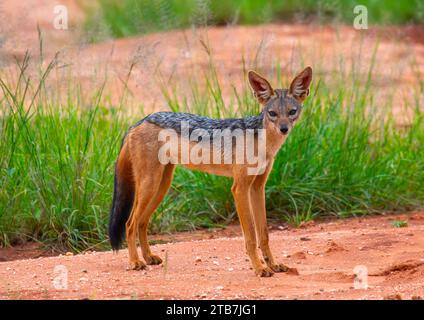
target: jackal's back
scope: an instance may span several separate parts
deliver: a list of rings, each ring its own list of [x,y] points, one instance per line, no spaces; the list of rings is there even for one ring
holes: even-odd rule
[[[181,134],[181,125],[184,121],[189,127],[189,133],[197,129],[202,129],[208,131],[208,133],[212,134],[214,130],[223,130],[228,129],[232,131],[238,129],[244,130],[251,129],[255,130],[262,129],[263,125],[263,115],[262,113],[257,116],[254,116],[242,118],[238,118],[216,119],[211,118],[188,113],[178,112],[158,112],[150,115],[136,123],[133,127],[135,127],[146,121],[165,129],[172,129]]]

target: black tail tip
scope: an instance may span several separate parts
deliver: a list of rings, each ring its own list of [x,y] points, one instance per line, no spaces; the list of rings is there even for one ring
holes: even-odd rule
[[[113,251],[118,251],[121,247],[122,242],[124,237],[124,233],[122,229],[118,223],[118,225],[114,223],[113,219],[112,222],[109,226],[109,240]]]
[[[114,234],[110,234],[109,237],[110,243],[113,251],[119,251],[119,250],[121,247],[122,240],[122,236],[120,235]]]

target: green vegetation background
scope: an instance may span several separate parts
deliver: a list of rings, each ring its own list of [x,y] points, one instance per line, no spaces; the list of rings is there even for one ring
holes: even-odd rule
[[[399,24],[424,23],[424,0],[409,0],[405,1],[391,0],[255,0],[233,0],[229,1],[211,0],[99,0],[99,6],[91,10],[86,26],[87,30],[93,33],[92,41],[96,41],[104,37],[121,37],[152,32],[184,28],[195,25],[255,24],[277,22],[306,22],[315,21],[321,23],[341,23],[352,24],[355,16],[354,7],[358,5],[365,5],[368,11],[368,21],[370,25],[377,24]]]

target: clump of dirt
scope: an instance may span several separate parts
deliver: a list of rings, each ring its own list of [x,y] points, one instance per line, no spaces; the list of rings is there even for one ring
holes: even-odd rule
[[[308,220],[310,221],[302,222],[299,226],[299,228],[305,229],[306,228],[312,227],[316,225],[316,222],[313,220]]]
[[[300,240],[303,241],[310,241],[312,240],[308,237],[300,237]]]
[[[297,275],[295,276],[299,275],[299,273],[297,269],[298,268],[288,268],[287,272],[286,273],[286,274],[291,275]]]
[[[398,273],[400,272],[404,272],[408,271],[411,273],[416,273],[418,270],[418,268],[424,265],[424,261],[420,260],[408,260],[403,262],[394,264],[380,272],[375,273],[369,275],[374,276],[386,276]]]
[[[421,221],[424,220],[424,216],[422,212],[416,212],[411,216],[408,218],[411,220]]]
[[[322,273],[317,273],[309,275],[309,280],[313,281],[328,282],[337,282],[335,283],[342,282],[351,282],[353,283],[354,278],[355,280],[355,275],[342,272],[320,272]]]
[[[327,247],[325,251],[325,253],[339,252],[346,251],[348,251],[345,248],[338,244],[334,241],[332,240],[328,240],[327,243]]]
[[[334,281],[347,282],[351,282],[355,279],[355,275],[353,274],[349,274],[341,272],[333,272],[328,278]]]
[[[299,251],[295,253],[290,256],[292,258],[295,260],[304,260],[306,259],[306,255],[303,251]]]
[[[398,294],[393,294],[385,296],[383,299],[386,300],[402,300],[402,299],[401,295],[397,293]]]

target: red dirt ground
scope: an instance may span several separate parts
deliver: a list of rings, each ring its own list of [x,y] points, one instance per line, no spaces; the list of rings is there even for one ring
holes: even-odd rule
[[[259,278],[254,275],[246,256],[242,238],[238,227],[231,227],[228,236],[239,235],[234,237],[219,237],[215,239],[185,241],[155,245],[151,248],[165,260],[162,266],[150,266],[146,271],[127,271],[127,250],[122,250],[117,254],[110,252],[94,252],[71,256],[66,255],[0,263],[0,299],[7,299],[169,299],[399,299],[420,299],[424,297],[424,211],[407,214],[350,219],[308,224],[300,228],[279,229],[274,227],[271,231],[271,247],[278,260],[298,270],[299,275],[281,273],[269,278]],[[68,274],[68,290],[55,289],[54,282],[59,274],[55,267],[60,265],[66,267]],[[355,288],[355,271],[357,266],[364,266],[368,273],[368,288]],[[396,228],[391,224],[395,220],[408,220],[408,227]]]

